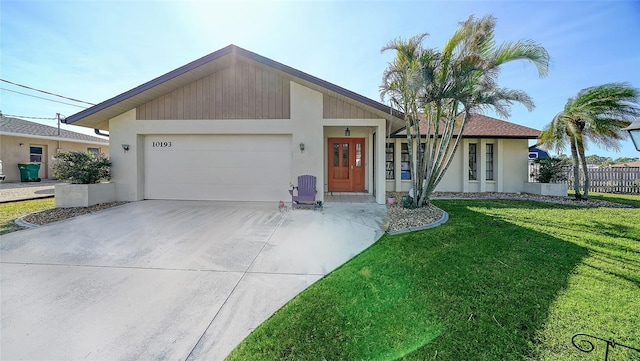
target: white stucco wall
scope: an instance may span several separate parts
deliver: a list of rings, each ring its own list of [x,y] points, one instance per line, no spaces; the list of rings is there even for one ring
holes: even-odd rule
[[[376,158],[380,164],[374,171],[371,145],[373,138],[372,133],[384,134],[386,121],[382,119],[323,119],[323,95],[319,92],[291,81],[290,85],[291,93],[291,119],[175,120],[136,120],[135,108],[109,120],[110,142],[110,157],[113,164],[113,181],[116,185],[117,199],[123,201],[143,200],[144,196],[144,148],[144,135],[188,134],[278,134],[291,135],[292,143],[292,156],[291,183],[296,184],[298,175],[307,174],[315,175],[319,181],[317,200],[324,200],[326,177],[327,134],[348,126],[352,128],[352,137],[365,137],[367,141],[367,184],[372,186],[376,175],[381,183],[374,186],[379,190],[375,196],[378,203],[384,204],[384,137],[377,137]],[[122,148],[121,144],[129,144],[129,151],[125,152]],[[305,145],[305,150],[301,153],[299,145],[302,141]],[[373,191],[373,187],[368,187],[369,192]]]
[[[317,176],[316,185],[318,192],[316,199],[320,200],[324,200],[324,194],[322,186],[322,180],[325,172],[323,167],[324,147],[322,135],[323,130],[322,121],[323,112],[322,109],[323,95],[321,93],[293,82],[290,83],[291,99],[290,103],[291,111],[291,118],[289,130],[292,134],[293,150],[291,184],[297,184],[297,176],[307,174]],[[305,150],[301,153],[299,145],[302,141],[305,145]]]
[[[528,140],[510,139],[502,139],[503,151],[503,162],[504,192],[524,192],[524,183],[528,182]]]

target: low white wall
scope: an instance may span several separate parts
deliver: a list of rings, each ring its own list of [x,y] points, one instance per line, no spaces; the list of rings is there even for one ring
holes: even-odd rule
[[[55,204],[57,208],[82,207],[86,207],[97,204],[113,202],[116,200],[116,196],[115,183],[78,184],[59,183],[55,185]]]
[[[527,193],[541,195],[549,196],[553,196],[568,197],[568,189],[567,184],[561,183],[546,183],[524,182],[524,192]]]

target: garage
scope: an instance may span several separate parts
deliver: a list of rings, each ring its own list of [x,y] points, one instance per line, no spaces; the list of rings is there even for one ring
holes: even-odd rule
[[[272,201],[285,200],[289,197],[288,190],[291,181],[292,145],[291,135],[147,135],[144,139],[144,191],[145,199],[252,201]]]

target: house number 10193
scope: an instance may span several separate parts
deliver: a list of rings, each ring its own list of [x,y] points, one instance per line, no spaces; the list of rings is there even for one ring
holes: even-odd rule
[[[173,144],[169,141],[158,141],[156,142],[152,142],[152,147],[171,147],[172,145]]]

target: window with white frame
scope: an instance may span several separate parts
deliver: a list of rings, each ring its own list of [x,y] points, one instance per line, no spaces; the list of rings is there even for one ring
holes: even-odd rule
[[[392,180],[395,178],[394,171],[395,169],[394,164],[395,148],[395,144],[391,143],[387,143],[386,146],[386,179],[388,180]]]
[[[494,180],[494,144],[486,144],[486,180]]]
[[[400,162],[401,170],[401,180],[411,180],[411,167],[409,151],[408,144],[406,143],[401,143],[401,164]],[[424,159],[424,155],[426,143],[420,143],[420,159]]]
[[[93,157],[98,157],[100,153],[100,149],[98,148],[93,147],[89,147],[88,146],[87,151],[92,154]]]
[[[470,143],[469,146],[469,165],[468,163],[469,171],[469,180],[477,180],[477,144],[474,143]]]
[[[43,147],[41,146],[30,146],[30,162],[42,162],[43,160]]]

